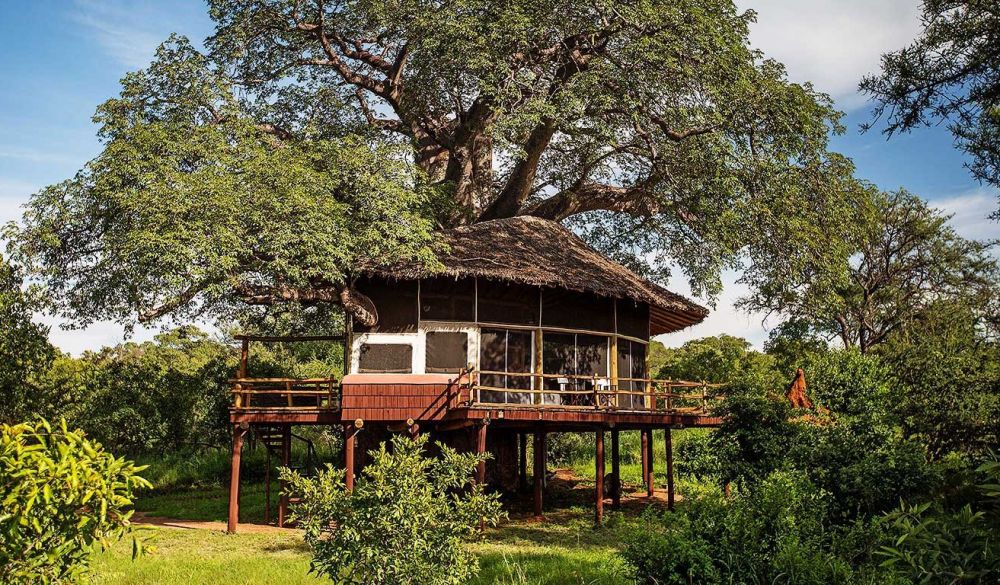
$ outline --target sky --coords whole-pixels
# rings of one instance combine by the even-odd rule
[[[118,93],[121,76],[148,64],[157,45],[173,32],[199,42],[211,33],[212,25],[203,0],[49,0],[45,2],[0,1],[0,180],[0,225],[20,217],[20,208],[34,191],[70,177],[101,150],[91,118],[98,104]],[[975,182],[964,167],[965,160],[945,128],[930,127],[888,140],[878,132],[860,133],[858,125],[871,119],[870,106],[856,88],[863,75],[877,71],[881,53],[904,45],[919,32],[919,0],[736,0],[741,9],[753,9],[759,18],[751,33],[751,42],[768,56],[784,63],[793,82],[812,82],[816,88],[831,95],[846,114],[847,133],[833,138],[833,148],[855,160],[858,175],[885,189],[908,188],[954,216],[951,222],[962,235],[972,238],[1000,237],[1000,225],[985,218],[996,205],[996,194]],[[744,337],[760,348],[774,324],[763,315],[739,313],[732,305],[745,291],[734,283],[738,274],[725,274],[725,290],[708,319],[698,326],[659,339],[672,347],[693,338],[724,333]],[[58,347],[73,354],[122,341],[124,332],[119,324],[101,322],[83,330],[66,330],[58,319],[42,317],[52,327],[51,339]],[[680,274],[669,283],[673,291],[688,292]],[[148,339],[154,332],[139,329],[132,339]]]

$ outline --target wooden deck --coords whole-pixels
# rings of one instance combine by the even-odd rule
[[[234,400],[229,416],[234,424],[352,424],[356,421],[395,423],[409,420],[430,425],[463,421],[483,421],[508,427],[531,428],[541,423],[571,430],[585,430],[600,426],[625,430],[670,427],[715,427],[722,422],[711,410],[718,398],[716,394],[717,385],[680,381],[635,379],[645,387],[642,391],[620,391],[613,387],[596,384],[586,391],[553,389],[533,390],[500,388],[479,385],[475,375],[349,375],[339,383],[332,379],[238,378],[232,380]],[[485,402],[484,398],[508,397],[515,394],[521,403]],[[523,403],[527,396],[534,402]],[[623,409],[619,404],[631,405]]]

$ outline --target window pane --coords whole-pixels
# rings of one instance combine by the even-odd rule
[[[533,335],[531,331],[523,331],[509,330],[507,334],[507,372],[522,373],[533,373],[532,355]],[[532,389],[532,378],[528,376],[507,376],[507,387],[515,389]],[[518,404],[533,404],[533,395],[529,393],[508,393],[506,402]]]
[[[623,339],[619,339],[617,348],[618,360],[619,384],[618,388],[620,392],[631,392],[640,387],[634,382],[627,379],[632,377],[631,372],[631,351],[630,347],[632,343],[628,340]],[[636,404],[641,402],[641,396],[634,396],[630,394],[620,394],[618,398],[618,404],[619,408],[629,410],[634,409]]]
[[[387,281],[371,279],[359,280],[356,285],[359,292],[369,297],[375,306],[378,314],[378,324],[370,328],[354,323],[354,332],[416,332],[418,317],[417,294],[417,286],[416,281]]]
[[[576,373],[575,348],[575,335],[544,332],[543,337],[543,373],[565,375],[568,377],[546,377],[543,384],[545,389],[562,390],[575,390],[575,382],[570,376]],[[543,394],[543,400],[544,404],[568,404],[571,395]]]
[[[506,350],[506,331],[483,329],[480,335],[480,370],[486,371],[505,372]],[[498,374],[480,374],[480,385],[498,388],[504,388],[506,375]],[[482,390],[479,397],[480,402],[501,403],[505,402],[505,392]]]
[[[471,322],[475,320],[475,279],[464,279],[458,280],[451,278],[441,277],[420,281],[420,292],[421,319],[428,320]]]
[[[630,343],[631,361],[631,378],[646,378],[646,346],[643,344],[632,342]],[[646,409],[645,396],[635,396],[633,399],[633,407],[637,409]],[[634,387],[636,391],[645,391],[647,387],[644,382],[635,382]]]
[[[426,355],[425,370],[429,373],[458,373],[468,365],[468,333],[462,332],[428,331],[426,335]]]
[[[484,323],[505,323],[523,325],[537,325],[539,317],[539,288],[493,281],[486,279],[478,279],[478,290],[477,321]]]
[[[365,343],[360,346],[359,373],[412,373],[412,346],[404,344],[371,344]]]
[[[547,288],[542,291],[542,326],[560,327],[605,332],[614,332],[614,308],[611,299],[590,294]]]

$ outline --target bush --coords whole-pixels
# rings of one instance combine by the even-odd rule
[[[743,491],[730,501],[725,501],[716,496],[703,496],[687,503],[679,512],[648,519],[646,524],[635,532],[626,544],[623,555],[640,583],[702,583],[752,584],[791,583],[802,585],[837,583],[884,583],[883,575],[872,565],[868,551],[842,546],[842,536],[828,522],[826,494],[811,484],[803,473],[796,472],[775,472],[765,478],[750,491]],[[850,544],[857,546],[856,541],[868,542],[851,534]]]
[[[956,510],[949,509],[946,501],[940,500],[913,505],[903,503],[887,517],[888,535],[879,553],[884,560],[883,565],[902,577],[917,583],[963,583],[976,584],[997,583],[1000,579],[1000,545],[997,541],[997,535],[1000,530],[1000,463],[993,461],[978,468],[984,483],[978,487],[980,499],[975,506],[967,503]]]
[[[312,571],[339,583],[361,583],[381,585],[408,584],[450,584],[466,582],[478,572],[477,558],[462,545],[463,539],[473,535],[481,521],[495,526],[501,515],[498,496],[485,494],[481,485],[470,485],[470,479],[481,457],[474,454],[460,454],[445,445],[437,444],[440,455],[434,458],[425,457],[426,436],[413,440],[397,435],[389,448],[383,443],[379,449],[370,453],[372,460],[359,477],[352,492],[346,492],[343,481],[344,471],[328,467],[315,478],[306,478],[291,470],[283,469],[280,476],[288,482],[288,493],[297,495],[301,501],[293,507],[292,520],[299,522],[313,551]]]
[[[87,573],[92,546],[96,542],[104,546],[129,534],[133,491],[151,486],[136,474],[144,469],[110,454],[78,431],[69,431],[64,423],[55,431],[47,422],[0,426],[0,583],[72,583]],[[133,553],[139,553],[138,542],[134,540]]]

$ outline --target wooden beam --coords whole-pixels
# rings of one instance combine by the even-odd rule
[[[522,492],[526,491],[527,481],[527,434],[521,431],[518,435],[518,455],[519,459],[518,464],[518,490]]]
[[[642,483],[648,487],[649,477],[649,459],[648,436],[646,429],[640,429],[641,447]]]
[[[265,509],[264,520],[265,524],[270,524],[271,518],[271,476],[272,460],[270,447],[265,443],[264,445],[266,453],[265,486]]]
[[[619,434],[619,429],[612,429],[611,434],[611,448],[612,478],[611,490],[612,502],[612,509],[619,510],[621,506],[621,492]]]
[[[672,441],[672,430],[668,426],[665,430],[666,465],[667,483],[667,494],[668,508],[674,511],[674,475],[673,464]]]
[[[345,474],[345,487],[348,492],[353,491],[355,480],[355,448],[357,429],[353,424],[344,425],[344,452]]]
[[[486,446],[487,430],[488,424],[484,423],[478,426],[477,430],[476,453],[482,457],[486,451]],[[479,485],[485,485],[486,473],[486,463],[485,459],[481,459],[477,464],[476,473],[476,483]]]
[[[534,434],[534,464],[533,468],[534,498],[534,516],[538,519],[543,519],[543,500],[545,465],[546,441],[544,429],[538,429]]]
[[[648,497],[653,497],[654,493],[655,483],[654,447],[653,434],[653,429],[647,429],[644,431],[647,435],[646,446],[648,465],[646,483]]]
[[[282,427],[282,466],[286,468],[290,466],[291,454],[291,425],[289,424]],[[289,498],[286,492],[287,486],[287,482],[281,480],[280,484],[281,494],[279,501],[278,516],[278,527],[284,527],[288,511],[288,502]]]
[[[437,425],[436,430],[439,432],[446,432],[468,428],[477,424],[477,421],[469,419],[459,419],[455,420],[449,421]]]
[[[604,429],[600,427],[595,434],[596,441],[595,446],[595,523],[598,527],[603,524],[604,482],[605,469],[604,452]]]
[[[291,336],[270,336],[244,335],[235,335],[234,339],[246,342],[254,341],[257,342],[295,342],[318,341],[341,341],[345,339],[345,335],[313,335]]]
[[[248,427],[247,425],[234,425],[233,430],[233,438],[229,500],[227,532],[232,533],[236,532],[239,519],[239,494],[241,455],[244,440]]]

